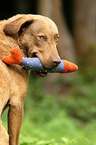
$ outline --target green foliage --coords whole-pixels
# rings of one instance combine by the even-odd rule
[[[67,95],[61,103],[61,104],[65,109],[66,107],[66,110],[68,113],[69,114],[73,117],[77,118],[82,121],[87,122],[91,121],[92,119],[96,118],[96,92],[95,90],[96,86],[96,82],[94,82],[91,86],[90,83],[89,83],[82,85],[79,84],[79,86],[76,86],[76,89],[74,93],[74,96],[70,96],[70,99]]]
[[[73,82],[66,82],[61,81],[62,85],[62,86],[67,84],[68,87],[69,85],[69,92],[72,84],[71,94],[70,95],[66,94],[66,95],[62,94],[56,95],[55,93],[51,94],[46,93],[43,87],[44,85],[44,78],[42,78],[34,76],[30,76],[29,86],[29,90],[26,98],[24,104],[25,102],[25,112],[22,126],[20,136],[20,145],[96,145],[96,90],[96,80],[92,81],[91,82],[85,79],[83,75],[78,74],[78,76],[77,81]],[[5,116],[7,113],[6,111],[2,117],[4,125],[5,127]],[[61,86],[61,84],[57,82],[55,85],[60,84]]]

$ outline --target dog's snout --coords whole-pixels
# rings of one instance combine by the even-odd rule
[[[61,60],[56,58],[53,58],[52,60],[52,64],[55,66],[59,65],[61,62]]]

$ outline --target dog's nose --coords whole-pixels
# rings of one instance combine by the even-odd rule
[[[58,66],[61,62],[61,60],[56,58],[54,58],[52,59],[52,63],[54,66]]]

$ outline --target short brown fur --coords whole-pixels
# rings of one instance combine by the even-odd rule
[[[55,67],[59,64],[58,60],[60,60],[56,47],[58,39],[58,30],[54,22],[48,18],[43,16],[37,15],[21,15],[19,14],[7,20],[4,20],[0,22],[0,118],[4,108],[8,102],[9,107],[8,118],[8,135],[2,124],[2,121],[0,120],[0,145],[18,145],[19,139],[20,130],[23,118],[23,102],[25,98],[27,93],[28,85],[29,71],[23,72],[21,70],[21,66],[7,65],[2,61],[2,58],[9,55],[10,54],[10,50],[14,48],[18,49],[22,54],[23,56],[28,57],[38,56],[45,67],[50,68]],[[55,58],[55,62],[54,64],[54,60]],[[57,59],[57,64],[56,62]]]

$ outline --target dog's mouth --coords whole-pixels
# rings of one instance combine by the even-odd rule
[[[47,74],[47,72],[37,71],[35,71],[36,74],[42,77],[45,77]],[[40,59],[39,56],[36,55],[38,54],[34,53],[32,54],[32,58],[38,57]]]
[[[37,74],[42,77],[45,77],[47,74],[47,72],[35,71],[36,73]]]

